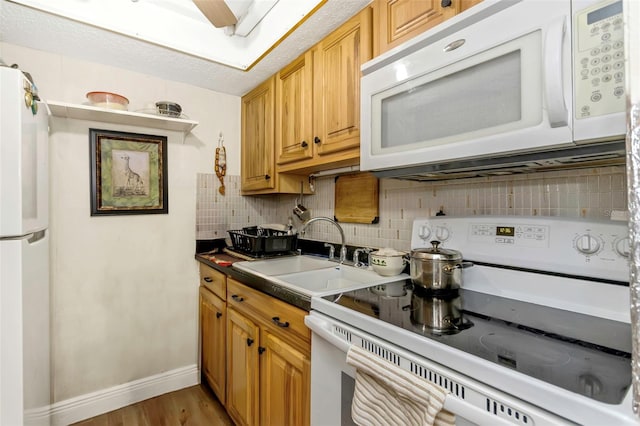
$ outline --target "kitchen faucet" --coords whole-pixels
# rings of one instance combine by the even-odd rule
[[[326,217],[318,216],[320,217],[315,217],[310,219],[304,223],[299,231],[300,234],[303,235],[307,227],[312,223],[318,221],[326,221],[331,223],[337,227],[340,233],[341,239],[341,244],[339,264],[345,263],[347,252],[345,241],[345,237],[344,232],[341,226],[334,220],[330,218]]]

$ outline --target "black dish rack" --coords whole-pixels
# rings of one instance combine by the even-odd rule
[[[228,230],[234,250],[246,253],[253,256],[261,256],[275,254],[288,253],[296,250],[297,236],[288,234],[287,231],[282,231],[260,228],[256,226],[252,227],[246,227],[241,230]]]

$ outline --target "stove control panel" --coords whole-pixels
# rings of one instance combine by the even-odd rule
[[[414,220],[411,249],[430,247],[433,240],[441,241],[442,247],[461,251],[465,260],[553,272],[628,282],[630,249],[627,221],[598,221],[582,219],[549,217],[493,216],[451,217],[439,216],[428,218],[418,218]]]

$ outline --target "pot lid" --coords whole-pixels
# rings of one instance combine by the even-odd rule
[[[462,260],[462,256],[461,252],[456,250],[450,249],[440,248],[439,246],[442,242],[435,240],[431,241],[432,247],[428,248],[416,249],[411,251],[411,258],[426,260],[458,261]]]

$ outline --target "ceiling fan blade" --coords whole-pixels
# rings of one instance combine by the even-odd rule
[[[227,5],[224,0],[192,0],[205,16],[215,27],[219,28],[237,24],[237,19],[231,10]]]

